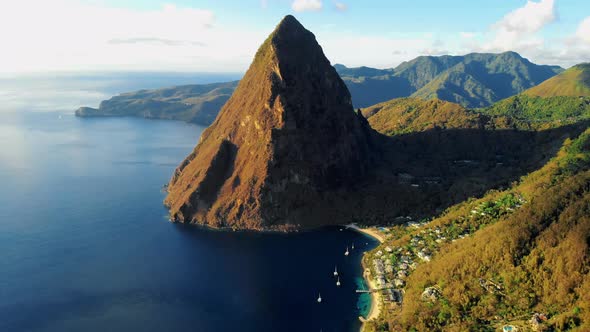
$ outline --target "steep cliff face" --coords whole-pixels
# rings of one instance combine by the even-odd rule
[[[177,169],[169,184],[169,194],[165,202],[174,221],[199,223],[211,226],[256,229],[307,227],[335,223],[329,209],[315,209],[330,193],[350,191],[371,168],[373,132],[364,118],[353,110],[350,95],[345,85],[327,59],[312,33],[307,30],[292,16],[286,16],[259,49],[248,71],[212,125],[204,132],[198,145]]]

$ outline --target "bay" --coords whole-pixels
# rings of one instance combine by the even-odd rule
[[[360,263],[363,251],[375,247],[375,241],[361,234],[336,227],[289,234],[213,231],[192,226],[169,223],[162,203],[165,194],[161,190],[180,161],[192,150],[204,128],[179,122],[125,118],[81,119],[57,106],[36,111],[33,98],[4,113],[0,104],[0,278],[0,331],[7,331],[314,331],[358,331],[360,324],[358,316],[366,313],[370,301],[367,296],[356,294],[355,289],[363,286]],[[336,287],[333,271],[337,265],[342,287]],[[348,256],[343,255],[346,248],[354,243],[356,249]],[[319,305],[316,300],[320,292],[323,300]],[[59,100],[69,100],[62,92]]]

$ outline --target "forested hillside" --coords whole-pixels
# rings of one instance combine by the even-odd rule
[[[496,331],[504,325],[512,325],[526,331],[535,328],[559,331],[568,330],[587,331],[590,326],[590,129],[578,136],[565,140],[558,154],[540,169],[524,177],[506,190],[489,192],[480,199],[470,199],[449,208],[436,218],[418,228],[399,226],[391,230],[392,235],[386,243],[365,258],[368,262],[376,257],[376,251],[383,251],[385,247],[400,248],[383,257],[397,267],[402,256],[411,261],[414,268],[403,282],[403,304],[385,304],[387,309],[382,320],[367,325],[366,331],[406,330],[425,331]],[[391,279],[395,278],[396,272],[394,268]]]

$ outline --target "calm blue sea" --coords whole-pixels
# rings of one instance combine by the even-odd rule
[[[266,234],[211,231],[167,222],[161,189],[177,165],[194,147],[204,128],[179,122],[123,118],[101,119],[78,119],[71,114],[80,103],[95,106],[110,94],[136,89],[188,83],[185,76],[154,78],[142,86],[143,77],[121,76],[110,87],[108,78],[77,77],[16,80],[0,80],[0,331],[359,331],[358,316],[366,311],[370,300],[355,293],[355,289],[362,286],[360,262],[362,251],[374,247],[375,241],[354,232],[332,228],[294,234]],[[342,286],[337,288],[332,274],[335,264],[341,273]],[[353,242],[356,248],[347,258],[342,254]],[[320,291],[323,299],[321,305],[315,301]]]

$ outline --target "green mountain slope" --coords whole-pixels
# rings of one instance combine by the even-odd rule
[[[479,112],[490,115],[495,115],[508,116],[533,123],[545,122],[549,121],[574,122],[581,120],[590,118],[590,97],[579,97],[557,96],[544,98],[525,94],[521,94],[506,99],[496,103],[489,107],[478,110]]]
[[[530,96],[546,97],[561,96],[583,96],[590,97],[590,63],[584,63],[572,67],[560,74],[547,80],[540,84],[523,92],[523,94]]]
[[[404,288],[403,305],[384,303],[388,310],[384,311],[381,320],[372,322],[366,326],[365,331],[495,331],[511,324],[520,330],[529,331],[535,326],[541,331],[590,330],[590,196],[590,128],[578,137],[565,140],[559,153],[542,168],[528,175],[505,191],[491,191],[480,199],[469,199],[448,209],[439,217],[418,227],[396,226],[385,243],[364,258],[366,264],[378,260],[392,265],[391,272],[385,272],[386,279],[399,284],[396,288]],[[534,313],[542,313],[541,319],[531,322]]]
[[[345,83],[351,94],[355,107],[364,107],[395,98],[404,97],[408,96],[416,90],[407,79],[400,77],[394,75],[393,69],[378,69],[366,67],[350,68],[337,63],[334,67]]]
[[[407,79],[412,87],[417,90],[422,88],[440,74],[465,60],[469,55],[463,56],[456,56],[445,55],[441,56],[420,56],[410,61],[404,62],[397,66],[394,70],[396,76]]]
[[[469,54],[463,57],[462,61],[445,71],[418,90],[411,96],[426,99],[437,98],[462,104],[467,107],[482,107],[487,106],[497,101],[519,93],[544,81],[560,72],[561,68],[550,66],[540,66],[532,63],[512,51],[499,54]]]
[[[436,99],[429,100],[425,100],[414,98],[398,98],[363,109],[362,110],[363,115],[367,118],[372,128],[383,134],[391,135],[422,131],[436,128],[440,129],[463,128],[467,129],[480,128],[484,122],[482,115],[469,111],[462,106],[457,104]]]
[[[553,96],[559,93],[571,94],[574,83],[579,87],[588,79],[586,74],[590,72],[590,65],[583,64],[574,67],[540,85],[541,89],[536,91],[551,91],[550,96],[541,97],[525,92],[502,100],[484,108],[474,109],[467,109],[458,104],[444,101],[436,98],[428,100],[412,97],[394,99],[365,108],[361,111],[375,130],[387,135],[391,135],[415,132],[436,128],[441,129],[460,128],[515,129],[536,130],[553,128],[590,119],[590,96]],[[448,79],[452,75],[461,76],[451,71],[447,71],[433,80],[428,86]],[[488,89],[473,89],[479,97],[495,95]],[[462,85],[476,87],[473,82]],[[455,91],[464,92],[469,90],[460,88]],[[464,67],[462,63],[457,67]],[[564,88],[558,85],[563,84]]]
[[[82,117],[127,116],[135,116],[149,118],[181,120],[207,126],[213,122],[223,104],[228,100],[237,85],[237,81],[233,82],[198,85],[188,85],[152,90],[143,90],[122,94],[101,102],[98,109],[86,107],[79,108],[75,114]]]
[[[401,64],[393,69],[377,69],[365,67],[353,68],[348,68],[342,65],[334,65],[347,85],[353,97],[353,101],[356,107],[364,107],[395,98],[410,96],[425,99],[435,98],[458,103],[466,107],[480,107],[487,106],[498,100],[514,95],[540,83],[562,71],[561,67],[536,65],[514,52],[507,52],[498,54],[473,53],[462,56],[421,56]]]
[[[544,161],[542,166],[502,189],[489,191],[479,199],[466,198],[463,202],[450,207],[431,221],[423,220],[418,228],[403,225],[395,226],[387,234],[387,241],[363,259],[374,279],[379,274],[401,294],[396,301],[381,303],[385,309],[380,318],[365,325],[364,331],[497,331],[507,324],[523,331],[590,331],[590,159],[590,97],[553,96],[547,97],[530,96],[524,93],[500,101],[486,108],[468,110],[455,104],[434,99],[427,101],[410,98],[401,98],[363,109],[363,113],[374,128],[401,141],[418,133],[463,131],[481,128],[479,135],[510,133],[528,133],[537,138],[553,131],[552,142],[531,155],[553,157]],[[480,150],[494,148],[498,167],[504,167],[508,160],[524,160],[528,149],[539,145],[516,136],[501,143],[478,144]],[[447,150],[468,152],[465,138],[446,147],[439,138],[432,154]],[[476,176],[482,180],[498,171],[489,168]],[[376,260],[386,267],[385,272],[376,270]],[[431,167],[436,168],[442,164],[431,163]]]
[[[385,135],[396,135],[420,132],[432,129],[442,130],[447,129],[480,129],[493,130],[498,129],[537,130],[556,128],[586,120],[590,120],[590,97],[551,97],[547,98],[531,97],[521,94],[498,102],[487,108],[475,109],[468,109],[458,104],[437,99],[426,100],[412,97],[398,98],[362,109],[362,113],[368,120],[372,128]]]

